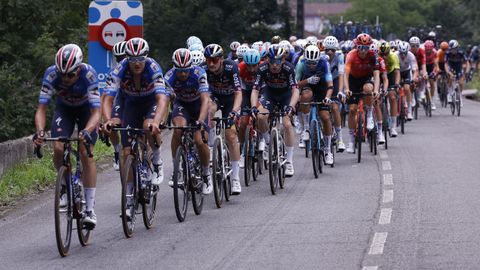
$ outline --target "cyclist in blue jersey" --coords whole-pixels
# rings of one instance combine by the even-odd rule
[[[81,161],[83,168],[82,182],[84,187],[86,204],[86,215],[84,222],[94,227],[97,222],[94,210],[96,186],[96,165],[94,159],[88,157],[84,143],[89,144],[92,154],[97,137],[97,126],[101,117],[97,75],[96,71],[89,65],[83,62],[83,54],[79,46],[71,43],[60,48],[55,57],[55,65],[48,67],[43,78],[38,107],[35,116],[36,134],[34,138],[35,144],[39,146],[43,143],[45,135],[46,111],[54,93],[56,94],[56,105],[51,124],[51,137],[70,137],[73,133],[76,124],[78,126],[79,136],[83,143],[79,147]],[[57,171],[63,164],[63,142],[54,142],[53,161]],[[66,207],[67,202],[66,193],[66,184],[62,185],[60,207]]]
[[[236,62],[228,59],[223,59],[223,50],[221,46],[217,44],[210,44],[205,49],[206,64],[203,68],[206,70],[209,87],[211,94],[211,101],[209,107],[210,117],[211,119],[219,108],[222,113],[222,117],[231,117],[232,123],[225,131],[226,142],[230,153],[232,168],[232,194],[237,195],[241,193],[241,187],[239,173],[240,149],[236,127],[233,122],[239,118],[242,102],[242,91],[238,71],[238,67]],[[213,125],[210,125],[210,133],[209,140],[210,146],[213,146],[214,134]],[[237,51],[242,58],[245,53],[240,53],[241,45]]]
[[[147,133],[147,138],[153,151],[153,155],[152,162],[154,166],[154,174],[152,180],[152,185],[159,185],[163,180],[163,164],[160,154],[160,147],[155,147],[154,138],[159,146],[161,141],[158,135],[159,131],[159,124],[163,119],[163,115],[168,104],[168,98],[163,95],[165,91],[165,87],[162,70],[159,64],[153,59],[147,56],[149,51],[148,43],[143,38],[133,38],[127,41],[126,48],[127,58],[121,61],[110,74],[111,80],[108,86],[109,92],[103,104],[105,115],[111,114],[111,118],[104,124],[108,126],[121,125],[122,127],[141,128],[152,128],[153,133]],[[126,157],[130,152],[130,141],[127,131],[121,131],[121,138],[123,149],[123,157]],[[115,108],[121,105],[123,113],[122,118],[112,110],[112,102]],[[129,191],[133,191],[133,181],[129,187]],[[123,100],[123,104],[119,104]]]
[[[114,148],[114,159],[113,168],[117,171],[119,171],[119,160],[121,147],[118,134],[117,132],[111,132],[108,136]],[[121,62],[126,56],[125,49],[126,41],[122,41],[115,44],[112,49],[112,53],[115,58],[116,63]],[[120,106],[114,108],[116,114],[121,115],[121,106],[124,102],[120,102]],[[102,115],[103,119],[111,119],[110,115],[105,113],[102,106]],[[105,97],[107,96],[107,91],[103,91],[101,98],[101,103],[104,104]],[[111,83],[112,80],[109,75],[106,80],[107,84]],[[109,73],[114,70],[114,68],[111,69]],[[108,86],[104,89],[108,91]]]
[[[320,49],[316,46],[311,45],[306,48],[304,54],[304,58],[297,64],[295,73],[299,88],[302,90],[300,102],[310,102],[314,100],[317,102],[324,102],[325,104],[319,106],[318,113],[323,124],[323,131],[325,142],[325,163],[329,165],[333,164],[333,155],[331,152],[332,127],[330,119],[330,107],[331,99],[334,87],[329,63],[325,57],[321,57]],[[302,142],[310,139],[309,137],[310,106],[305,105],[301,105],[300,110],[303,110],[303,117],[304,129],[301,136]]]
[[[192,54],[188,49],[180,48],[173,53],[172,59],[174,67],[165,74],[165,80],[168,91],[163,94],[167,96],[171,94],[176,96],[173,104],[172,121],[174,126],[200,125],[204,127],[208,115],[209,89],[205,70],[201,67],[192,65]],[[204,183],[202,189],[202,194],[210,194],[213,189],[212,180],[209,169],[210,153],[207,145],[202,141],[201,131],[196,131],[194,135],[194,139],[198,150],[202,167],[202,176]],[[172,155],[174,156],[181,142],[182,130],[176,129],[172,137],[171,146]],[[173,187],[173,181],[169,180],[169,186]]]
[[[445,68],[450,76],[449,83],[450,87],[449,88],[449,92],[447,96],[448,102],[452,102],[452,94],[454,90],[452,87],[452,83],[454,78],[459,80],[459,84],[460,92],[462,92],[464,87],[465,82],[465,78],[464,69],[466,70],[466,73],[468,73],[470,69],[470,65],[467,57],[463,49],[461,49],[457,40],[449,40],[449,49],[445,55]],[[462,99],[460,99],[461,104],[463,105]]]
[[[230,44],[230,48],[231,50],[228,54],[227,59],[234,60],[236,60],[238,58],[237,55],[237,50],[240,45],[241,45],[240,42],[236,41],[234,41]]]
[[[259,112],[266,113],[272,110],[274,106],[277,106],[288,114],[283,119],[283,123],[286,135],[285,140],[287,154],[285,168],[285,175],[289,177],[293,176],[294,172],[293,164],[294,136],[293,126],[290,119],[294,112],[294,108],[298,101],[299,97],[299,93],[295,76],[295,69],[293,65],[285,61],[285,52],[283,48],[277,44],[269,46],[269,61],[260,65],[252,92],[251,97],[252,111],[253,115]],[[268,115],[258,114],[258,129],[267,144],[270,140],[268,120]],[[262,95],[260,99],[260,107],[258,108],[254,105],[259,103],[259,93],[262,88]],[[260,150],[266,149],[263,143],[259,146]],[[268,159],[268,153],[264,152],[264,159]]]

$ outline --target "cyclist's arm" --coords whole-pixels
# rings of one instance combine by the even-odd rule
[[[344,81],[345,68],[344,59],[344,55],[342,54],[339,55],[338,72],[338,90],[343,93]]]
[[[250,99],[251,104],[252,108],[253,106],[257,106],[258,102],[258,97],[262,84],[263,86],[263,81],[262,76],[259,71],[256,76],[255,82],[253,87]]]
[[[301,80],[302,77],[304,72],[304,63],[301,62],[303,61],[298,61],[298,62],[295,69],[295,76],[298,83],[298,87],[301,88],[302,88],[308,85],[307,79]]]
[[[241,109],[242,99],[243,97],[242,90],[240,82],[239,73],[237,65],[234,65],[232,71],[233,81],[235,90],[234,93],[234,98],[233,111],[239,113]]]
[[[395,83],[394,81],[395,85],[399,86],[398,85],[400,84],[401,78],[401,74],[400,69],[395,69],[394,71]]]
[[[389,83],[387,74],[386,72],[382,72],[381,75],[382,75],[383,87],[383,91],[386,92],[388,91],[388,87]]]
[[[94,132],[96,129],[100,121],[101,117],[101,108],[99,107],[94,107],[90,109],[91,113],[90,117],[86,125],[85,129],[90,133]]]
[[[373,71],[374,83],[374,87],[373,91],[376,93],[380,92],[379,91],[380,81],[380,72],[379,70],[375,70]]]
[[[347,57],[347,59],[345,65],[345,73],[343,78],[344,80],[344,86],[345,84],[344,90],[349,90],[349,79],[351,67],[351,63],[348,58],[348,54]]]
[[[48,105],[44,104],[39,104],[35,115],[35,121],[36,131],[38,132],[40,131],[44,131],[46,120],[46,110],[47,112]]]
[[[296,105],[299,99],[299,90],[295,76],[294,70],[291,70],[290,74],[289,75],[289,83],[291,88],[292,94],[290,102],[290,106],[294,108]]]
[[[200,122],[204,122],[207,117],[208,111],[208,106],[210,97],[210,93],[208,92],[204,92],[200,94],[201,105],[199,117],[198,121]]]

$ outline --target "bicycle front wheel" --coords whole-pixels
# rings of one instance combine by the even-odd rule
[[[319,175],[320,161],[321,163],[320,156],[320,152],[319,147],[320,143],[319,141],[318,126],[318,122],[316,121],[312,121],[311,126],[311,145],[312,155],[311,153],[312,165],[315,179],[316,177],[317,179]]]
[[[279,165],[279,160],[278,155],[279,157],[278,146],[278,136],[277,131],[278,130],[274,129],[271,131],[271,135],[269,147],[269,173],[270,187],[272,195],[275,195],[278,187],[279,176],[278,174],[280,163]]]
[[[135,166],[134,157],[133,155],[128,155],[124,164],[123,173],[121,174],[122,180],[121,214],[122,224],[123,229],[124,233],[127,238],[132,238],[136,219],[136,210],[138,206],[138,199],[137,192],[135,184],[137,180],[137,171]]]
[[[357,162],[360,163],[361,161],[361,151],[363,139],[363,114],[360,112],[358,115],[357,123],[356,138],[355,143],[356,141],[357,155]]]
[[[250,182],[251,173],[253,174],[251,161],[254,159],[250,155],[250,149],[251,145],[250,134],[250,129],[247,125],[244,135],[245,133],[245,138],[243,146],[244,166],[244,178],[245,186],[249,186]]]
[[[57,175],[55,191],[54,206],[54,212],[56,241],[58,250],[61,256],[64,257],[68,255],[69,247],[70,247],[72,231],[73,211],[73,207],[71,191],[68,187],[70,184],[70,179],[71,177],[69,169],[65,166],[62,166],[59,171]],[[61,198],[62,193],[66,198],[67,203],[66,207],[61,207],[60,204]],[[62,191],[62,184],[64,190]],[[65,184],[68,183],[68,186]]]
[[[222,146],[221,139],[217,137],[214,142],[212,154],[212,177],[214,196],[215,201],[217,208],[221,208],[224,198],[224,192],[223,194],[224,188],[223,189],[224,181],[224,162],[222,152]],[[245,184],[248,185],[247,177],[245,176]],[[248,174],[248,170],[245,167],[245,175]],[[249,156],[245,152],[245,157]],[[244,164],[247,166],[247,163]]]
[[[155,216],[156,210],[157,200],[158,186],[151,185],[142,190],[142,194],[143,193],[144,200],[142,203],[142,212],[143,220],[144,224],[147,229],[151,229],[153,226],[153,221]]]
[[[179,147],[176,152],[174,163],[173,182],[173,190],[175,210],[177,218],[180,222],[184,222],[186,215],[188,206],[189,188],[189,174],[186,156],[184,151],[182,147]]]

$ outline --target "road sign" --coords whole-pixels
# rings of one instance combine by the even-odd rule
[[[111,52],[112,47],[118,42],[126,40],[135,37],[143,37],[143,7],[141,1],[91,1],[89,8],[88,16],[89,24],[89,31],[88,54],[89,63],[94,67],[98,74],[100,92],[105,86],[105,80],[108,73],[112,66],[116,64]]]

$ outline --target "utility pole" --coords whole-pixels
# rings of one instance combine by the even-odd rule
[[[297,0],[297,8],[296,19],[297,25],[296,23],[297,29],[297,35],[300,39],[301,38],[304,36],[304,0]]]

